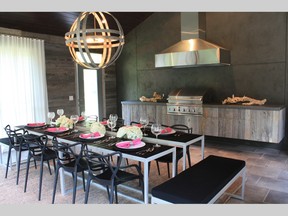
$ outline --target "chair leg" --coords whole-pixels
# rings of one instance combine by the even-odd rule
[[[20,169],[20,165],[22,152],[20,149],[18,153],[18,158],[16,158],[17,168],[17,174],[16,181],[16,185],[18,185],[19,179]],[[17,155],[17,152],[16,153]]]
[[[36,170],[37,168],[37,166],[35,158],[34,159],[34,166]]]
[[[116,184],[114,188],[115,192],[115,203],[118,204],[118,197],[117,190],[117,186]],[[113,194],[113,191],[112,192]]]
[[[54,158],[53,160],[53,164],[55,175],[56,173],[56,163]]]
[[[160,174],[159,162],[157,160],[156,162],[158,173],[159,176]]]
[[[11,155],[11,149],[13,148],[9,147],[7,159],[6,169],[5,178],[7,178],[8,173],[9,163]]]
[[[83,170],[82,173],[82,177],[83,185],[83,189],[85,192],[85,175]]]
[[[114,200],[114,192],[115,188],[114,187],[114,183],[112,183],[110,190],[110,194],[109,192],[110,196],[110,199],[109,200],[110,204],[113,204]]]
[[[166,164],[167,164],[167,168],[168,178],[170,178],[170,169],[168,161]]]
[[[87,180],[87,185],[85,193],[85,199],[84,203],[87,204],[88,203],[88,199],[89,195],[90,187],[91,178],[89,176]]]
[[[31,157],[30,153],[28,153],[27,163],[26,174],[25,179],[24,192],[26,192],[28,178],[29,172],[30,161]]]
[[[40,168],[40,173],[39,186],[38,199],[40,202],[41,198],[42,186],[43,172],[43,163],[45,162],[41,161]]]
[[[77,181],[77,173],[76,170],[73,176],[73,192],[72,203],[75,204],[76,196]]]
[[[57,166],[55,170],[56,174],[55,172],[54,185],[52,199],[52,204],[54,204],[56,191],[57,186],[58,176],[59,167]]]
[[[47,163],[50,175],[52,175],[50,164],[48,159],[47,162]]]

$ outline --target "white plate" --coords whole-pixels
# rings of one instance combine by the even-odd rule
[[[135,145],[131,145],[129,148],[125,147],[121,147],[121,144],[125,142],[126,142],[128,141],[124,141],[116,143],[116,145],[115,145],[117,148],[129,150],[132,149],[137,149],[145,146],[146,144],[145,143],[141,141],[141,144],[137,144],[135,147]]]
[[[99,135],[101,136],[94,137],[90,136],[92,137],[85,138],[81,137],[81,133],[79,136],[79,138],[89,140],[99,139],[105,136],[105,134]]]
[[[58,127],[60,128],[54,127],[52,128],[48,128],[46,131],[54,133],[60,133],[65,132],[69,130],[69,128],[63,127]]]
[[[176,133],[176,132],[173,128],[172,131],[167,133],[161,133],[158,135],[170,135]]]

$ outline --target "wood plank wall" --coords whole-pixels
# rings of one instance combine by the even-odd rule
[[[5,28],[0,27],[0,33],[10,35],[42,39],[44,40],[45,48],[46,74],[48,94],[48,102],[49,110],[55,112],[59,108],[63,108],[65,112],[65,115],[69,116],[77,112],[76,101],[76,84],[75,73],[76,69],[75,64],[71,56],[67,47],[65,46],[64,37],[60,37],[56,36],[26,32],[18,30]],[[103,76],[104,100],[104,114],[117,113],[117,104],[116,81],[116,73],[115,64],[105,69],[105,76]],[[69,96],[73,96],[74,100],[69,102]]]

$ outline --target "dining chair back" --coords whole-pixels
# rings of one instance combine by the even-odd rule
[[[160,176],[160,171],[159,162],[166,163],[167,167],[168,178],[170,178],[170,168],[169,164],[172,163],[173,157],[172,159],[172,154],[168,154],[155,160],[156,162],[158,173]],[[175,130],[176,131],[180,131],[186,133],[192,133],[192,128],[190,128],[186,125],[180,124],[176,124],[171,126],[163,125],[161,126],[165,127],[169,127]],[[178,162],[183,156],[183,148],[176,147],[176,173],[177,175],[178,167]],[[191,167],[191,160],[189,146],[186,147],[186,151],[189,167]]]
[[[25,134],[23,137],[25,142],[27,143],[28,150],[28,154],[26,172],[24,190],[24,192],[26,192],[29,172],[30,162],[31,158],[32,158],[36,161],[40,161],[40,172],[39,183],[38,198],[39,202],[41,199],[42,183],[44,162],[46,162],[48,166],[50,174],[51,176],[52,174],[50,166],[50,161],[52,160],[53,161],[54,169],[55,171],[56,164],[55,166],[56,152],[49,146],[48,145],[48,139],[47,135],[42,135],[38,136],[33,134]]]
[[[83,151],[86,147],[86,145],[79,142],[72,144],[70,144],[58,141],[56,137],[53,137],[52,142],[56,152],[57,157],[56,168],[56,172],[55,176],[54,181],[52,204],[54,205],[57,186],[58,177],[59,173],[59,169],[61,168],[65,169],[63,170],[72,174],[73,184],[73,190],[72,203],[75,204],[76,197],[77,179],[77,173],[81,172],[82,174],[83,188],[85,192],[85,176],[84,171],[88,169],[86,160],[83,156]]]
[[[26,152],[28,151],[28,147],[27,143],[23,138],[23,136],[29,134],[28,131],[23,128],[21,128],[13,130],[9,124],[7,125],[6,125],[4,129],[7,135],[6,142],[8,141],[9,149],[8,148],[7,160],[5,176],[6,179],[8,175],[9,166],[9,162],[12,165],[10,162],[12,155],[11,156],[13,148],[16,154],[16,168],[17,172],[16,181],[16,185],[18,185],[19,181],[20,168],[21,164],[22,152]],[[37,168],[35,159],[34,162],[35,168]]]
[[[122,160],[122,153],[117,151],[112,153],[103,155],[89,150],[85,150],[84,153],[88,163],[88,171],[89,171],[87,179],[87,187],[85,195],[85,204],[87,204],[88,200],[89,193],[91,181],[93,181],[106,187],[108,195],[108,200],[111,205],[114,201],[114,193],[115,195],[115,202],[118,203],[117,186],[123,183],[134,180],[139,180],[142,192],[144,198],[144,192],[143,175],[138,165],[134,164],[129,165],[125,166],[121,166]],[[115,162],[111,160],[111,157],[116,157],[117,159]]]

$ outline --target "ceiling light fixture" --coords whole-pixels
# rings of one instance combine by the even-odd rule
[[[100,69],[105,68],[109,66],[115,62],[121,53],[124,43],[124,35],[123,30],[120,24],[116,18],[111,14],[107,12],[82,12],[78,17],[71,26],[70,31],[65,34],[65,41],[74,60],[80,65],[86,68],[93,69]],[[101,60],[95,61],[93,57],[95,53],[102,56]],[[111,29],[110,26],[117,28],[115,29]]]

